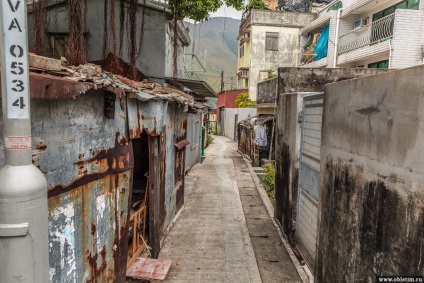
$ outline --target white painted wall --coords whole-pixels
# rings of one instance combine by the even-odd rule
[[[238,122],[257,115],[257,109],[255,108],[226,108],[225,111],[225,122],[224,120],[225,126],[224,125],[225,131],[224,135],[232,140],[235,140],[236,136],[235,137],[236,127],[236,115],[238,115],[237,122]]]
[[[297,51],[299,47],[299,28],[276,27],[270,26],[252,26],[251,49],[251,58],[249,74],[249,94],[252,100],[256,100],[257,94],[257,84],[263,80],[267,75],[266,73],[262,73],[262,78],[260,75],[260,70],[272,70],[277,71],[279,67],[289,67],[294,66],[294,51]],[[274,32],[279,33],[278,51],[265,51],[266,32]]]

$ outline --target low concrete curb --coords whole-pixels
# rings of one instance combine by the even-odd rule
[[[243,155],[243,157],[248,166],[251,176],[254,181],[256,188],[269,215],[279,235],[281,240],[285,247],[303,283],[313,283],[314,279],[311,272],[310,272],[309,268],[301,266],[290,246],[284,236],[280,227],[274,217],[274,209],[265,189],[261,183],[258,177],[254,171],[249,160]]]

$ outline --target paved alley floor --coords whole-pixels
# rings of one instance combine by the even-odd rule
[[[181,282],[224,282],[233,283],[262,282],[266,283],[281,282],[302,282],[295,268],[282,244],[274,227],[256,190],[255,184],[250,174],[246,163],[237,151],[237,143],[226,138],[217,136],[214,141],[206,150],[206,158],[203,163],[193,167],[186,178],[186,191],[185,208],[177,222],[167,237],[160,253],[159,258],[173,260],[169,276],[165,282],[177,283]]]

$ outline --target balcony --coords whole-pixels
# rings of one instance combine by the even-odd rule
[[[350,32],[344,35],[339,38],[339,42],[338,53],[341,54],[366,46],[373,45],[383,41],[390,40],[393,36],[393,31],[395,14],[393,13],[369,24],[361,27]]]

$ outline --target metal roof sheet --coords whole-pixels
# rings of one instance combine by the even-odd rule
[[[215,98],[219,96],[217,94],[213,89],[207,82],[203,81],[186,79],[182,79],[178,78],[177,82],[181,85],[202,97],[211,97]],[[172,82],[174,78],[166,78],[167,82]]]

